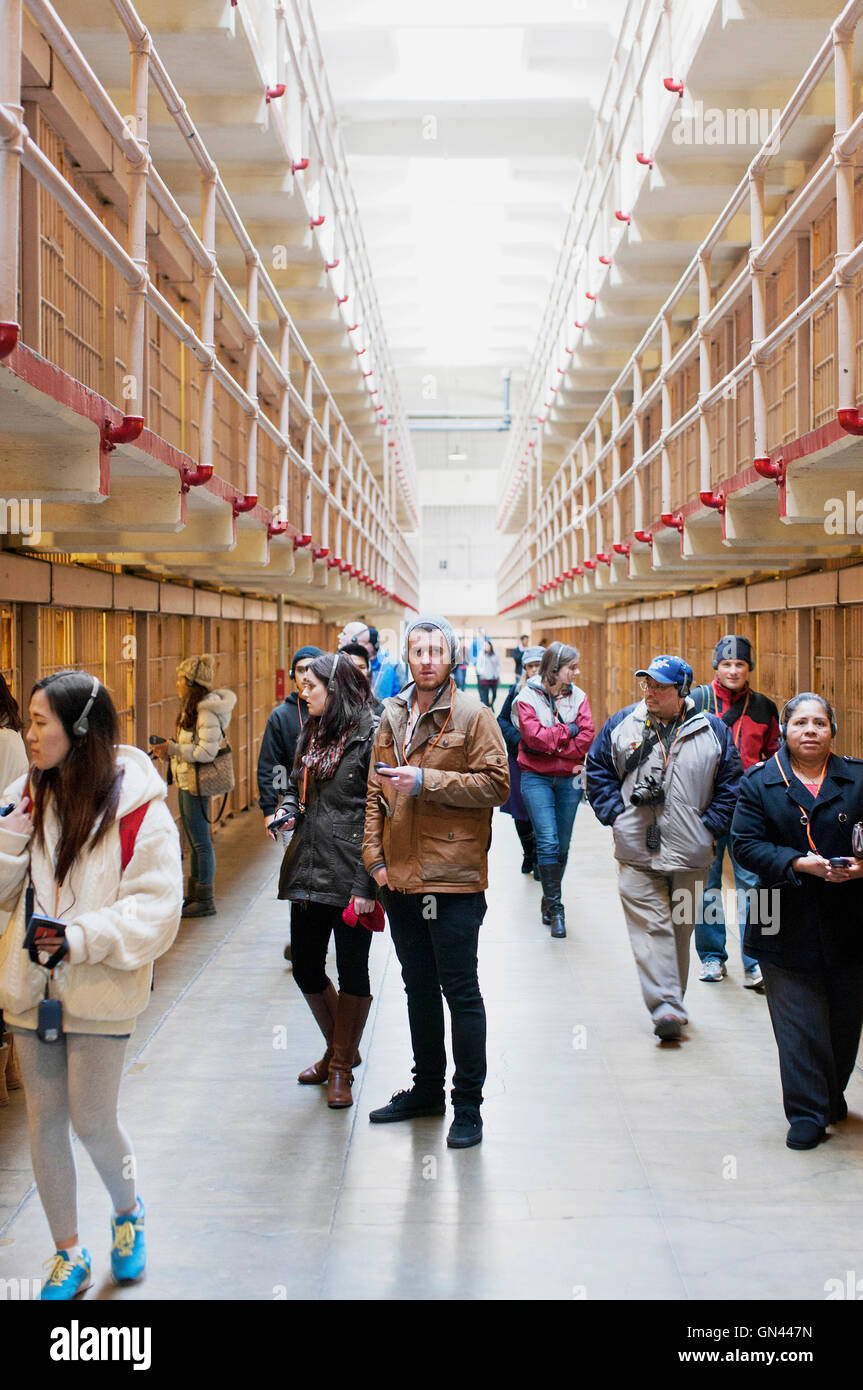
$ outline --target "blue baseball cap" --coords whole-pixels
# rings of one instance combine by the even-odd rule
[[[663,684],[674,685],[680,690],[688,691],[693,679],[693,670],[683,659],[666,654],[653,657],[648,668],[636,671],[634,676],[642,678],[650,676],[658,683]]]

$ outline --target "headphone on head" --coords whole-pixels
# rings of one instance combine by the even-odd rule
[[[788,707],[791,701],[788,701],[783,707],[780,715],[779,732],[783,741],[787,741],[787,715]],[[838,725],[832,707],[828,705],[830,712],[830,724],[832,736],[836,737],[838,730]]]
[[[681,698],[686,698],[689,694],[692,686],[693,676],[692,668],[687,665],[687,672],[684,676],[683,683],[677,686],[678,692]]]
[[[74,736],[81,738],[85,737],[89,729],[89,722],[88,715],[98,693],[100,683],[97,677],[93,677],[93,682],[91,692],[88,700],[81,714],[73,725],[72,730]]]

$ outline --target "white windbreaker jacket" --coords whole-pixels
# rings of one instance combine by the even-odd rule
[[[129,1034],[149,1001],[153,961],[169,949],[178,931],[182,901],[182,876],[178,833],[165,801],[166,787],[147,756],[136,748],[122,745],[117,748],[118,764],[124,771],[116,820],[102,842],[81,854],[61,887],[55,908],[54,862],[60,829],[51,804],[47,807],[44,849],[25,836],[0,828],[0,907],[11,910],[9,924],[0,939],[0,1004],[7,1024],[36,1029],[38,1004],[44,996],[46,970],[33,963],[22,946],[25,930],[25,897],[29,865],[36,894],[36,909],[64,921],[70,950],[49,981],[49,996],[62,1000],[64,1032],[117,1035]],[[144,804],[149,805],[136,835],[133,855],[121,877],[120,818]],[[26,784],[26,774],[3,791],[2,802],[20,801]]]
[[[197,792],[197,779],[195,764],[211,762],[216,758],[221,742],[230,723],[233,709],[237,702],[237,694],[226,688],[217,688],[201,699],[198,705],[196,726],[195,730],[180,730],[176,739],[169,741],[172,775],[179,790]]]

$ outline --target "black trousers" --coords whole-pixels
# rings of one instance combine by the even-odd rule
[[[444,1090],[446,1072],[443,997],[449,1006],[455,1068],[451,1096],[454,1106],[480,1107],[486,1072],[486,1015],[477,977],[477,953],[479,929],[487,909],[484,893],[408,894],[385,888],[381,890],[406,991],[414,1062],[413,1072],[416,1087],[436,1099]]]
[[[293,977],[303,994],[322,994],[330,983],[326,971],[326,960],[331,933],[335,936],[337,968],[340,992],[365,998],[370,995],[368,960],[372,934],[360,924],[352,928],[343,923],[341,907],[314,902],[291,902],[291,940]]]
[[[863,967],[830,967],[824,964],[817,971],[792,971],[762,959],[761,964],[771,1022],[778,1047],[784,1107],[789,1122],[806,1117],[823,1126],[829,1124],[851,1076],[859,1047],[863,1017]]]

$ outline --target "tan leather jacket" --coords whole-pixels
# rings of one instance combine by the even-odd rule
[[[390,888],[407,893],[482,892],[487,886],[487,854],[491,839],[491,811],[509,796],[509,773],[505,744],[493,712],[452,686],[446,687],[428,712],[419,717],[407,760],[403,752],[410,700],[416,690],[412,683],[400,694],[386,700],[374,747],[369,773],[363,855],[367,870],[385,864]],[[416,797],[398,792],[375,772],[374,764],[423,766],[423,786]],[[447,724],[451,690],[453,694],[452,714]]]

